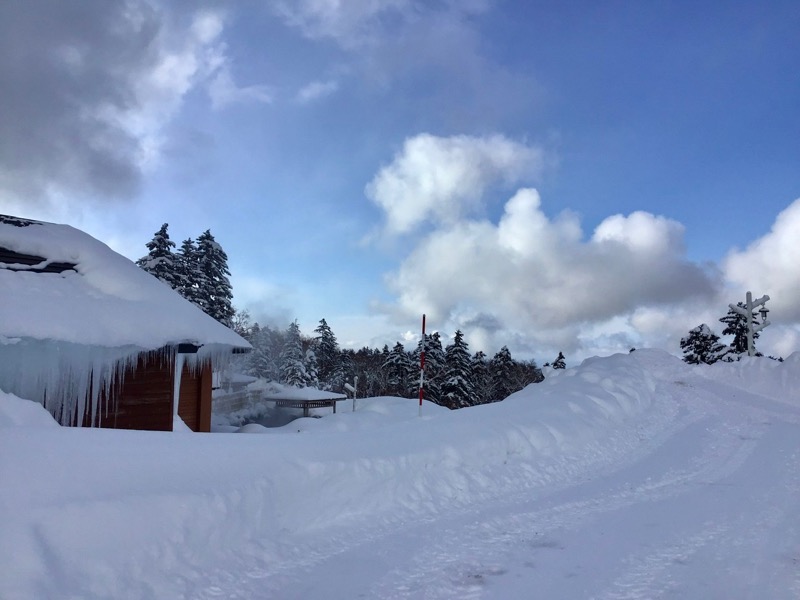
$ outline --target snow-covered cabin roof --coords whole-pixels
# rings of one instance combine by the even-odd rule
[[[54,224],[0,215],[0,342],[10,343],[18,339],[49,340],[109,348],[136,347],[148,350],[184,343],[219,349],[225,347],[250,349],[249,343],[230,329],[221,324],[166,285],[93,237],[68,225]]]

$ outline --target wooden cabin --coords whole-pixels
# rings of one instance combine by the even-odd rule
[[[177,292],[88,234],[68,226],[0,215],[0,390],[43,404],[61,425],[172,431],[177,416],[193,431],[210,431],[212,371],[225,365],[235,353],[250,351],[249,343],[180,296]]]

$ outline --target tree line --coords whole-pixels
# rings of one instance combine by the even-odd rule
[[[423,347],[422,339],[411,352],[399,341],[390,349],[387,344],[381,349],[364,347],[359,350],[341,349],[333,332],[324,318],[320,320],[313,336],[303,336],[295,320],[284,330],[249,323],[247,312],[238,313],[234,328],[251,343],[254,351],[242,358],[241,369],[251,375],[293,386],[310,386],[336,392],[343,392],[345,383],[353,384],[357,376],[357,394],[362,397],[385,396],[416,397],[419,391],[420,357]],[[533,360],[515,360],[506,345],[490,358],[480,350],[472,354],[462,332],[458,330],[450,344],[443,345],[439,332],[425,335],[425,359],[424,398],[451,409],[499,401],[530,384],[544,380],[542,372]],[[564,368],[563,354],[559,356],[559,366],[553,368]]]

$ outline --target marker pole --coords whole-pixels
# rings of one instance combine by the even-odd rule
[[[425,342],[426,340],[425,335],[426,317],[423,313],[422,320],[422,343],[420,355],[420,363],[419,398],[419,416],[422,417],[422,406],[424,394],[424,375],[425,353]]]

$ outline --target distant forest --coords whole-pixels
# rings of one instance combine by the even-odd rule
[[[360,397],[389,396],[414,397],[418,396],[422,340],[413,351],[407,351],[399,341],[391,349],[386,344],[381,350],[364,347],[359,350],[341,349],[333,332],[323,317],[312,336],[303,336],[295,320],[284,331],[249,323],[249,316],[245,310],[236,314],[234,329],[252,344],[253,352],[241,358],[240,369],[250,375],[294,386],[310,386],[343,393],[345,383],[354,384],[354,378],[358,377],[357,392]],[[491,359],[482,352],[471,353],[461,331],[456,331],[451,343],[443,347],[439,332],[425,335],[425,365],[424,398],[451,409],[499,401],[530,384],[544,380],[542,372],[533,360],[523,361],[514,360],[505,345]],[[553,368],[563,368],[563,355],[561,361]]]
[[[252,344],[253,352],[238,359],[237,368],[246,374],[297,387],[309,386],[342,393],[346,382],[353,385],[357,376],[357,392],[360,397],[389,395],[415,398],[419,392],[421,340],[413,351],[407,351],[399,341],[390,349],[387,344],[381,349],[362,348],[357,351],[339,348],[335,335],[323,317],[312,337],[302,335],[296,321],[284,331],[250,322],[248,311],[236,311],[232,305],[232,293],[226,254],[208,229],[195,240],[187,239],[176,252],[165,222],[147,245],[149,253],[135,262],[143,269],[158,278],[220,322],[233,329]],[[452,409],[499,401],[530,384],[543,380],[543,374],[534,361],[515,361],[506,345],[490,358],[481,351],[471,354],[461,331],[456,331],[451,344],[444,347],[438,332],[425,336],[425,361],[424,398]],[[566,367],[562,353],[551,366],[556,369]]]

